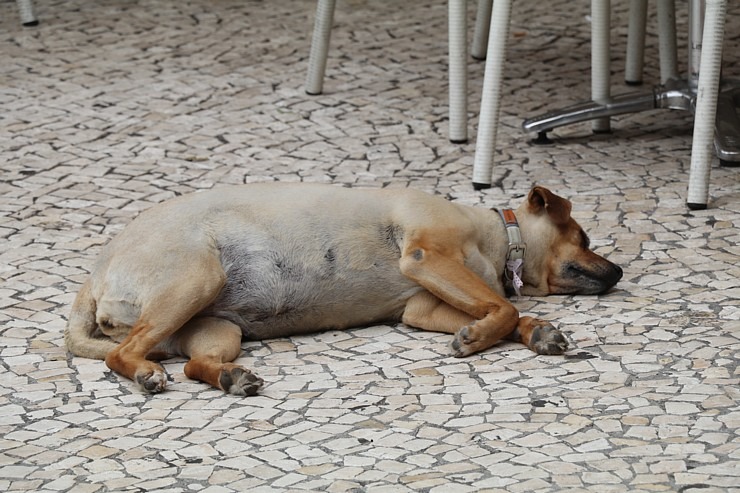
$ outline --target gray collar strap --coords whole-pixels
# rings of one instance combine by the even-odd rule
[[[510,285],[518,296],[522,293],[520,291],[523,285],[522,276],[523,266],[526,250],[526,244],[522,241],[521,234],[517,220],[513,210],[509,209],[502,209],[498,211],[505,225],[509,243],[507,252],[505,272],[505,277],[507,281],[507,285]]]

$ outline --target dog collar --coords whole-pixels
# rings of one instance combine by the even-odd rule
[[[502,209],[498,211],[505,225],[509,243],[507,252],[505,272],[505,277],[508,283],[519,297],[521,293],[520,290],[523,285],[522,276],[523,266],[526,249],[526,245],[522,240],[519,225],[513,210],[509,209]]]

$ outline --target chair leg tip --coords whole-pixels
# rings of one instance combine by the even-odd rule
[[[707,204],[703,203],[695,203],[687,202],[687,207],[691,210],[703,210],[707,209]]]
[[[456,144],[464,144],[468,143],[468,139],[452,139],[451,137],[450,141],[451,143]]]
[[[38,20],[33,20],[35,21],[31,21],[23,23],[23,26],[26,27],[32,27],[40,25]]]
[[[740,167],[740,161],[734,161],[722,159],[720,159],[719,162],[721,167]]]
[[[643,83],[643,81],[641,80],[625,80],[625,84],[629,86],[641,86]]]
[[[481,183],[473,182],[473,189],[477,191],[480,190],[486,189],[490,189],[491,188],[491,184],[489,183]]]
[[[538,146],[548,146],[554,143],[547,135],[547,131],[540,131],[534,139],[531,140],[531,144]]]

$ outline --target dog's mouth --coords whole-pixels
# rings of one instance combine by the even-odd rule
[[[623,277],[623,272],[621,268],[615,264],[605,261],[603,264],[586,266],[572,262],[567,263],[562,266],[558,275],[555,279],[550,280],[550,289],[553,294],[584,294],[588,295],[601,294],[607,291],[615,285]]]

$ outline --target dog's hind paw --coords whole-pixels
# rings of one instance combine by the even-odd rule
[[[242,396],[249,396],[256,395],[259,389],[263,386],[264,382],[261,378],[255,375],[250,371],[241,367],[236,367],[228,369],[222,369],[219,379],[219,384],[224,391],[230,394]]]
[[[568,348],[568,341],[561,332],[548,322],[537,320],[535,325],[532,330],[528,346],[532,350],[538,354],[547,355],[559,355],[564,353]]]
[[[144,373],[137,373],[135,376],[135,380],[144,391],[151,393],[159,393],[165,390],[167,379],[166,373],[161,370],[152,370]]]

